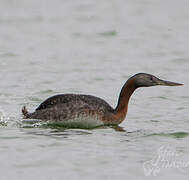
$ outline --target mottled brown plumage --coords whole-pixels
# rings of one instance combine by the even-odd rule
[[[41,103],[33,113],[28,113],[27,108],[23,107],[22,111],[24,118],[31,119],[38,119],[46,121],[50,120],[56,122],[62,122],[67,123],[72,122],[76,123],[78,122],[91,123],[92,126],[104,125],[113,124],[119,124],[124,120],[127,113],[128,105],[129,100],[132,94],[137,88],[142,87],[146,87],[158,85],[173,86],[183,85],[182,84],[166,81],[161,80],[152,75],[143,73],[139,73],[128,79],[121,90],[117,106],[114,110],[107,102],[100,98],[93,96],[89,95],[75,94],[62,94],[53,96]]]

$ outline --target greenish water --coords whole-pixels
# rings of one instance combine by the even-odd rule
[[[188,9],[189,4],[187,0],[179,1],[173,0],[159,1],[142,0],[94,1],[62,1],[12,0],[3,0],[0,7],[0,104],[0,159],[1,165],[0,180],[28,180],[38,179],[42,180],[77,179],[116,179],[123,180],[127,179],[142,180],[149,179],[174,180],[179,179],[188,180],[189,165],[189,120],[188,116],[189,110],[189,87],[188,83],[189,71],[189,30],[189,13]],[[100,127],[92,129],[72,128],[66,127],[61,124],[45,123],[36,120],[28,122],[22,120],[21,109],[25,104],[31,113],[43,100],[50,96],[61,93],[78,93],[95,95],[102,98],[115,108],[121,87],[129,77],[139,72],[147,72],[167,80],[184,83],[184,87],[155,87],[138,89],[133,95],[130,102],[127,118],[120,126]]]

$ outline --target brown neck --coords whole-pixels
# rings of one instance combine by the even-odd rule
[[[135,90],[138,87],[136,87],[133,79],[129,79],[124,85],[121,90],[119,97],[118,103],[116,108],[115,109],[115,115],[116,115],[118,119],[124,119],[127,113],[128,106],[129,100],[132,94]]]

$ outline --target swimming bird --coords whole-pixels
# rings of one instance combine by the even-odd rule
[[[160,85],[165,86],[179,86],[184,84],[182,84],[169,81],[165,81],[158,78],[153,75],[144,73],[138,73],[127,80],[123,86],[120,93],[117,105],[115,108],[111,107],[107,102],[100,98],[91,95],[75,94],[61,94],[53,96],[47,99],[39,105],[33,113],[28,112],[25,106],[23,107],[22,111],[24,118],[29,119],[37,119],[45,121],[59,122],[67,124],[72,124],[73,126],[82,124],[87,127],[92,127],[104,125],[117,125],[121,123],[125,118],[127,113],[129,100],[134,91],[138,88],[143,87],[148,87]]]

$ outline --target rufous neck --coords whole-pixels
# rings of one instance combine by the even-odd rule
[[[129,100],[131,96],[137,87],[136,87],[133,79],[129,79],[124,85],[121,90],[119,97],[118,103],[116,108],[115,109],[115,113],[120,115],[121,116],[126,116],[128,107]]]

